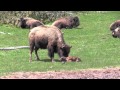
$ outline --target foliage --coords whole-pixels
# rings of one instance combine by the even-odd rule
[[[31,17],[39,20],[43,22],[44,24],[52,22],[58,18],[63,17],[69,15],[74,15],[72,14],[77,12],[75,11],[0,11],[0,23],[5,24],[11,24],[17,26],[18,24],[18,19],[21,17]]]

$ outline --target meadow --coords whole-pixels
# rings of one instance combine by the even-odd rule
[[[42,72],[43,71],[58,71],[73,70],[77,70],[93,68],[101,68],[112,67],[116,66],[119,67],[120,65],[120,39],[112,37],[111,32],[109,29],[110,24],[116,20],[120,19],[120,12],[118,11],[110,11],[102,13],[97,13],[92,11],[88,13],[81,13],[78,15],[80,19],[80,25],[78,28],[68,29],[63,29],[62,32],[64,32],[64,38],[67,44],[71,45],[72,46],[70,54],[72,56],[77,56],[81,58],[82,62],[70,62],[63,64],[59,61],[59,58],[57,54],[55,54],[55,61],[57,62],[53,63],[51,62],[49,56],[48,58],[47,50],[43,50],[39,49],[38,53],[41,60],[40,61],[36,61],[34,57],[36,56],[33,52],[33,60],[30,64],[29,59],[29,49],[22,49],[6,51],[0,51],[0,75],[7,74],[11,72],[19,72],[23,71],[24,72],[31,71],[35,72],[36,71]],[[5,47],[23,46],[27,46],[29,45],[28,40],[28,36],[29,30],[27,29],[23,29],[10,25],[4,24],[0,24],[0,48]]]

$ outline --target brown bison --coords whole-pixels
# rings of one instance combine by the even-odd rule
[[[53,22],[52,26],[55,26],[59,28],[60,29],[64,28],[68,28],[71,29],[79,26],[80,24],[79,18],[76,16],[75,17],[69,16],[70,17],[60,18],[54,22]]]
[[[38,20],[31,18],[20,18],[19,23],[19,25],[18,26],[22,28],[30,28],[30,29],[41,25],[45,25],[43,23]]]
[[[110,30],[112,31],[116,29],[116,28],[120,26],[120,20],[118,20],[114,22],[110,25]]]
[[[115,38],[120,38],[120,27],[117,27],[116,29],[112,31],[112,36]]]
[[[118,38],[116,37],[120,38],[120,20],[118,20],[114,22],[110,25],[110,30],[112,31],[112,35],[114,38]]]
[[[80,62],[82,60],[78,57],[74,56],[70,56],[66,57],[61,57],[60,60],[64,62]]]
[[[35,50],[35,54],[38,61],[39,59],[37,52],[39,48],[44,49],[48,49],[48,54],[51,59],[52,62],[54,62],[54,53],[58,53],[59,57],[67,57],[69,55],[71,46],[67,45],[64,40],[63,35],[60,29],[54,26],[37,26],[39,27],[34,27],[34,28],[30,30],[29,37],[30,53],[30,61],[32,61],[32,54],[33,50]]]

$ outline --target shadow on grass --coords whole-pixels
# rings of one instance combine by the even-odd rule
[[[83,27],[77,27],[74,29],[83,29]]]
[[[41,60],[35,60],[33,61],[37,61],[48,62],[53,62],[49,59],[43,59]],[[62,62],[60,60],[56,59],[53,61],[58,62]]]

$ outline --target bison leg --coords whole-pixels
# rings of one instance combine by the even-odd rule
[[[53,46],[48,46],[48,54],[51,59],[52,62],[56,62],[54,60],[54,50]]]
[[[35,50],[36,60],[40,60],[37,52],[39,48],[36,48],[35,46]]]
[[[32,53],[34,49],[34,45],[30,45],[30,57],[29,62],[33,61],[32,60]]]

